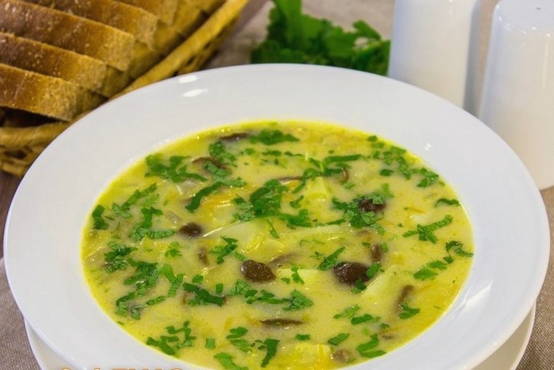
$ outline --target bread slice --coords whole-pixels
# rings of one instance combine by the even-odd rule
[[[208,14],[212,14],[214,11],[224,3],[224,0],[189,0],[193,5]]]
[[[178,0],[117,0],[128,4],[137,7],[141,8],[159,17],[161,21],[167,24],[172,24],[174,18],[175,12],[177,8]]]
[[[44,75],[3,64],[0,64],[0,106],[2,107],[22,110],[62,120],[69,120],[81,113],[89,110],[99,105],[102,101],[101,97],[84,89],[73,83],[57,78]]]
[[[0,62],[8,65],[62,79],[76,84],[84,88],[95,91],[99,91],[102,87],[102,82],[106,77],[106,64],[96,59],[70,51],[35,41],[0,32]]]
[[[137,44],[135,48],[133,60],[130,65],[129,70],[129,74],[134,78],[138,77],[168,54],[172,50],[181,43],[196,29],[205,21],[206,17],[200,9],[193,6],[191,0],[179,0],[179,5],[172,25],[160,24],[155,34],[154,45],[154,49],[147,48],[145,45]]]
[[[56,9],[105,24],[129,33],[133,35],[137,40],[143,42],[148,45],[152,44],[158,20],[156,16],[140,8],[136,7],[120,2],[112,0],[24,0],[24,1]]]
[[[0,0],[0,31],[16,34],[18,36],[45,43],[92,57],[100,60],[120,70],[126,70],[130,62],[135,41],[134,37],[130,34],[100,23],[49,8],[28,3],[18,0]]]

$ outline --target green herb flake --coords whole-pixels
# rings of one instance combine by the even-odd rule
[[[351,320],[351,324],[353,325],[357,325],[362,323],[375,321],[378,319],[373,316],[369,314],[364,314],[364,315],[352,317]]]
[[[424,241],[429,241],[434,244],[437,242],[437,238],[434,233],[435,231],[448,225],[452,223],[453,219],[451,215],[446,215],[442,220],[432,223],[428,225],[422,225],[418,224],[416,230],[412,230],[407,232],[403,234],[403,237],[409,237],[415,235],[419,235],[419,240]]]
[[[280,341],[276,339],[268,338],[263,342],[263,344],[262,349],[266,349],[266,354],[262,361],[261,366],[262,367],[266,367],[269,363],[272,358],[276,355],[277,351],[278,345]]]
[[[291,293],[291,297],[288,300],[289,305],[283,308],[283,310],[288,311],[292,311],[299,310],[313,306],[313,301],[311,300],[307,297],[297,290],[293,290]]]
[[[381,270],[381,264],[377,262],[378,263],[372,263],[369,267],[366,272],[366,275],[370,280],[374,278]]]
[[[104,266],[105,270],[109,273],[119,270],[124,270],[128,266],[128,262],[127,257],[130,253],[136,250],[136,248],[126,246],[126,245],[112,241],[107,244],[111,249],[110,251],[104,254],[105,265]]]
[[[104,219],[103,214],[105,210],[105,208],[101,205],[97,205],[93,211],[92,213],[93,223],[93,229],[98,230],[103,230],[108,229],[109,226],[106,220]]]
[[[456,255],[463,257],[472,257],[473,253],[464,250],[463,247],[463,243],[459,241],[450,241],[446,243],[445,247],[447,252],[451,253],[452,250]]]
[[[241,327],[238,327],[230,329],[230,333],[226,337],[231,344],[241,351],[246,353],[251,351],[252,344],[242,337],[248,333],[248,329]]]
[[[286,134],[279,130],[275,130],[263,129],[256,135],[250,136],[249,141],[252,143],[261,143],[267,145],[273,145],[278,144],[284,142],[298,142],[299,139],[290,134]]]
[[[412,317],[420,312],[420,309],[418,308],[413,308],[409,306],[406,304],[401,304],[401,311],[399,314],[400,319],[408,319]]]
[[[333,318],[337,319],[346,318],[350,319],[351,318],[360,310],[360,306],[356,304],[357,305],[350,306],[346,308],[341,312],[333,316]]]
[[[246,367],[241,366],[237,365],[234,361],[234,357],[233,356],[229,354],[224,352],[220,352],[213,356],[220,364],[225,370],[248,370],[248,368]]]
[[[208,149],[210,156],[217,160],[219,162],[223,164],[227,164],[232,165],[236,160],[236,156],[227,150],[222,141],[217,141],[211,144],[210,144]]]
[[[215,349],[216,345],[216,341],[215,338],[206,338],[205,341],[205,348],[210,349]]]
[[[331,254],[330,255],[325,257],[323,261],[319,264],[318,269],[323,271],[328,270],[334,267],[337,263],[339,255],[345,250],[345,247],[340,247]]]
[[[376,350],[375,348],[379,346],[379,340],[377,334],[373,334],[371,337],[370,341],[361,344],[356,347],[356,349],[358,352],[362,357],[371,358],[380,356],[386,353],[384,351]]]
[[[304,280],[303,280],[298,272],[298,268],[297,266],[293,266],[291,269],[292,272],[291,277],[293,281],[300,284],[304,284]]]
[[[217,264],[222,264],[224,261],[226,256],[230,255],[238,246],[236,239],[226,237],[222,237],[225,244],[214,247],[209,253],[217,256],[216,259]]]
[[[414,278],[420,280],[427,280],[435,278],[438,274],[436,272],[426,267],[423,267],[415,273],[413,275]]]
[[[196,285],[187,283],[183,283],[184,290],[190,293],[194,293],[195,297],[191,300],[187,300],[188,304],[192,306],[213,304],[218,306],[222,306],[225,302],[225,298],[223,297],[210,294],[207,290]]]
[[[311,339],[311,335],[309,334],[297,334],[295,337],[296,340],[301,341],[306,341]]]
[[[349,333],[341,333],[329,339],[327,342],[328,343],[332,345],[336,346],[345,341],[350,335]]]
[[[457,199],[453,199],[441,198],[435,202],[434,207],[437,207],[443,204],[446,205],[451,206],[455,206],[457,207],[461,205],[459,201]]]
[[[168,164],[164,163],[161,154],[156,154],[146,157],[146,164],[148,169],[145,175],[147,177],[154,176],[169,180],[175,183],[179,183],[189,179],[203,182],[208,180],[199,174],[187,172],[187,166],[182,162],[187,158],[182,156],[171,156],[168,160]]]
[[[198,209],[201,203],[202,199],[210,195],[215,192],[224,185],[222,182],[215,182],[213,184],[203,188],[196,193],[189,201],[185,208],[191,213]]]

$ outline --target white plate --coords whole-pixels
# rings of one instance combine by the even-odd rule
[[[488,128],[469,114],[433,95],[397,81],[361,72],[325,67],[286,65],[255,65],[212,70],[183,76],[152,85],[102,106],[71,127],[53,142],[36,161],[19,186],[9,213],[4,241],[7,275],[17,303],[25,318],[49,346],[73,364],[81,368],[107,367],[162,368],[183,367],[184,363],[153,350],[128,335],[99,308],[88,290],[82,271],[79,246],[82,228],[98,195],[113,178],[129,165],[167,142],[205,128],[244,120],[293,118],[330,121],[375,133],[398,143],[423,158],[456,189],[472,220],[476,250],[472,270],[465,286],[450,309],[436,324],[408,344],[384,356],[352,368],[431,370],[469,369],[482,362],[507,340],[530,311],[544,279],[549,255],[549,229],[542,199],[527,171],[511,149]]]
[[[529,342],[531,335],[535,318],[535,305],[531,311],[509,339],[496,351],[487,359],[473,370],[515,370],[521,359]],[[72,368],[73,366],[57,354],[44,343],[26,321],[25,326],[30,345],[37,361],[42,370],[48,370],[68,368]]]

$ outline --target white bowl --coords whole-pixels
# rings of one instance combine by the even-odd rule
[[[506,340],[522,321],[533,305],[545,276],[549,250],[549,234],[546,215],[540,195],[525,168],[508,146],[480,121],[442,99],[400,82],[366,73],[333,68],[291,65],[255,65],[214,70],[177,77],[140,90],[102,106],[71,127],[49,146],[30,169],[16,193],[8,218],[4,243],[8,279],[17,302],[26,319],[46,343],[70,362],[82,368],[189,368],[193,367],[156,351],[137,341],[120,329],[96,304],[85,282],[80,259],[81,231],[95,200],[112,179],[137,160],[173,140],[213,126],[255,119],[297,119],[329,121],[375,133],[398,143],[424,159],[452,184],[466,207],[473,225],[476,250],[471,273],[462,291],[446,314],[419,337],[389,354],[354,367],[358,369],[396,369],[427,370],[468,369],[480,363]]]

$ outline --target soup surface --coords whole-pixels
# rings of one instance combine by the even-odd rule
[[[169,355],[209,368],[240,369],[323,369],[345,366],[387,354],[424,331],[446,311],[469,273],[473,248],[471,228],[467,217],[452,188],[418,158],[377,136],[326,124],[299,122],[255,122],[211,130],[178,141],[147,157],[117,178],[100,197],[83,234],[82,257],[85,273],[95,298],[111,318],[136,339]]]

